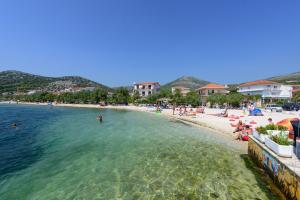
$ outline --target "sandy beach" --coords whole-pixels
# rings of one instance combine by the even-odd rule
[[[291,118],[300,117],[300,112],[293,111],[273,112],[262,110],[264,116],[249,116],[241,110],[233,109],[228,109],[228,113],[229,117],[225,117],[213,116],[224,111],[224,109],[205,108],[205,114],[198,114],[195,116],[180,116],[179,111],[175,111],[175,115],[173,115],[172,109],[163,109],[161,113],[162,115],[197,124],[201,126],[215,130],[227,134],[231,134],[234,129],[231,125],[236,123],[241,120],[248,125],[251,121],[256,123],[251,125],[254,127],[267,125],[268,121],[268,118],[272,118],[274,123],[276,123],[282,120],[287,118]],[[109,109],[119,109],[145,112],[154,113],[153,109],[149,109],[149,107],[141,106],[127,105],[129,106],[117,105],[113,105],[103,106],[91,104],[53,104],[53,106],[60,107],[90,108]],[[34,105],[49,105],[46,103],[39,103],[19,102],[19,104]],[[230,117],[231,116],[235,116],[235,118]]]
[[[213,130],[230,137],[234,138],[233,130],[236,129],[230,124],[236,124],[240,119],[246,124],[250,124],[254,128],[258,126],[263,126],[268,124],[268,118],[272,118],[274,123],[276,123],[284,119],[289,118],[294,118],[300,116],[300,112],[291,112],[287,111],[279,112],[270,112],[262,110],[264,116],[249,116],[241,110],[229,109],[228,112],[229,117],[221,117],[213,115],[220,113],[225,110],[221,109],[205,108],[205,114],[198,114],[195,116],[180,116],[178,111],[176,111],[174,116],[172,109],[162,109],[161,115],[174,119],[182,121],[190,124],[199,126]],[[129,105],[127,106],[115,106],[111,105],[107,106],[94,105],[90,104],[53,104],[53,106],[62,107],[92,108],[105,109],[123,109],[127,110],[144,112],[155,113],[153,107],[152,109],[148,108],[150,107]],[[36,103],[20,102],[20,104],[35,105],[47,105],[47,103]],[[236,116],[234,117],[230,117],[231,116]]]
[[[246,124],[251,124],[253,128],[259,126],[263,126],[268,124],[268,119],[272,117],[274,124],[284,119],[288,118],[292,118],[299,117],[300,112],[270,112],[263,110],[264,116],[249,116],[246,114],[244,114],[242,110],[237,110],[229,109],[228,111],[229,117],[220,117],[213,115],[218,114],[224,111],[223,109],[219,109],[205,108],[205,114],[198,114],[195,116],[180,116],[178,111],[176,111],[174,116],[172,109],[163,109],[161,113],[163,115],[180,120],[182,120],[196,124],[225,134],[233,136],[234,127],[231,126],[231,124],[236,124],[240,119]],[[107,106],[103,108],[118,109],[124,109],[136,111],[153,112],[153,111],[146,107],[132,106]],[[229,116],[236,116],[234,118]]]

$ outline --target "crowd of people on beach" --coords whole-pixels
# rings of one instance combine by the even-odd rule
[[[253,134],[254,127],[256,123],[255,121],[247,122],[248,121],[243,122],[243,120],[239,118],[241,117],[250,116],[263,116],[263,114],[261,110],[257,108],[255,104],[251,103],[247,104],[242,105],[242,109],[245,116],[239,116],[229,115],[228,111],[228,107],[226,107],[223,111],[219,113],[207,114],[208,115],[219,117],[232,119],[232,121],[240,120],[235,124],[230,123],[232,128],[233,127],[234,128],[233,132],[235,140],[248,141],[249,137],[249,136]],[[178,106],[173,105],[172,108],[172,113],[173,115],[184,116],[193,116],[196,118],[197,114],[204,114],[205,112],[205,108],[206,107],[202,106],[195,108],[189,107],[184,105]],[[273,122],[272,118],[269,118],[267,123],[265,124],[273,124]]]
[[[174,104],[172,108],[173,112],[173,115],[175,115],[177,111],[178,113],[178,115],[181,116],[196,116],[196,114],[204,114],[204,107],[199,107],[194,109],[190,107],[185,106],[185,105],[177,107]]]
[[[241,120],[239,120],[237,124],[233,127],[235,127],[235,130],[232,132],[236,134],[235,137],[236,140],[239,140],[248,141],[249,137],[249,136],[253,134],[253,128],[249,125],[248,125]],[[268,124],[274,124],[274,122],[273,122],[272,118],[268,118]]]

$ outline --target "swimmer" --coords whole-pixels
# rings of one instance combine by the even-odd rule
[[[16,123],[12,123],[11,127],[14,128],[18,127],[17,126],[17,124]]]
[[[98,115],[100,116],[97,116],[97,120],[99,120],[100,124],[103,120],[103,119],[102,115]]]

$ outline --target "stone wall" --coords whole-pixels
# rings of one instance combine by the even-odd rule
[[[257,165],[267,171],[275,183],[286,196],[290,200],[300,200],[300,179],[298,175],[291,169],[287,165],[280,161],[280,158],[276,155],[263,144],[258,141],[254,138],[250,136],[248,146],[248,152]]]

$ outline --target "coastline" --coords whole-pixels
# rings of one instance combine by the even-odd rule
[[[257,123],[253,127],[265,125],[267,124],[267,119],[272,118],[275,123],[279,121],[287,118],[298,117],[299,113],[283,112],[284,113],[263,112],[265,116],[246,116],[242,110],[234,110],[230,109],[228,110],[229,116],[231,115],[238,116],[238,119],[227,118],[215,116],[214,114],[220,113],[224,110],[218,109],[205,108],[205,114],[198,114],[195,116],[178,116],[178,110],[174,116],[172,109],[163,109],[160,115],[171,119],[169,120],[174,120],[203,129],[206,129],[220,136],[232,141],[232,145],[240,149],[244,152],[247,152],[247,142],[243,141],[237,141],[234,139],[235,135],[233,133],[234,127],[231,126],[232,122],[234,124],[241,120],[246,123],[253,122]],[[84,108],[109,109],[134,111],[151,113],[154,114],[153,110],[146,107],[129,105],[128,106],[118,105],[114,105],[102,106],[94,104],[53,104],[54,107],[61,107]],[[47,106],[47,103],[38,103],[22,102],[18,102],[18,104],[27,105],[40,105]],[[7,104],[7,102],[2,102],[2,104]]]
[[[230,126],[223,126],[222,124],[225,124],[224,118],[216,119],[220,117],[210,116],[205,114],[198,115],[196,119],[189,116],[185,116],[173,115],[172,109],[164,109],[160,114],[160,116],[165,117],[171,120],[183,123],[201,129],[205,129],[209,131],[218,137],[223,138],[231,144],[229,146],[237,150],[242,153],[247,153],[247,142],[238,141],[234,139],[231,128]],[[154,114],[156,113],[146,107],[129,105],[128,106],[120,105],[114,105],[102,106],[94,104],[61,104],[53,104],[54,107],[59,107],[82,108],[91,108],[100,110],[104,109],[125,110],[137,112],[145,112],[150,114]],[[46,103],[40,103],[22,102],[18,102],[18,104],[22,105],[45,106],[49,105]],[[220,125],[220,123],[215,123],[215,119],[223,121]],[[8,104],[8,102],[2,103],[0,101],[0,104]],[[220,109],[216,109],[217,112],[220,112]],[[11,104],[16,104],[15,102]],[[208,116],[208,118],[204,117]]]
[[[231,128],[227,126],[217,126],[217,124],[213,123],[212,124],[208,124],[203,121],[205,121],[203,117],[202,116],[202,120],[198,118],[194,119],[193,118],[189,116],[185,116],[173,115],[171,109],[164,109],[161,113],[161,115],[169,118],[174,120],[178,120],[188,124],[193,125],[200,127],[209,129],[212,131],[220,133],[220,134],[228,136],[232,133]],[[128,106],[118,105],[112,106],[114,105],[103,106],[92,104],[63,104],[59,103],[61,104],[53,104],[54,107],[62,107],[83,108],[88,108],[107,109],[126,110],[143,112],[152,113],[156,113],[152,111],[151,111],[146,107],[137,106],[129,105]],[[18,104],[25,105],[39,105],[46,106],[49,104],[45,103],[40,103],[22,102],[18,102]],[[211,122],[211,120],[219,118],[220,117],[213,116],[209,116]],[[221,111],[222,110],[216,109],[217,111]],[[205,114],[201,115],[204,116],[208,116]]]

